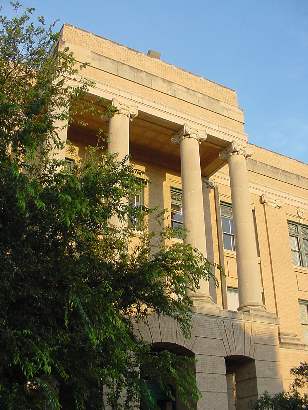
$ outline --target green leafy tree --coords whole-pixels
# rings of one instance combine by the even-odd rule
[[[302,394],[297,390],[302,389],[307,392],[308,382],[308,363],[303,361],[298,367],[291,369],[291,374],[294,378],[294,382],[292,383],[291,388],[289,392],[282,392],[277,394],[273,396],[269,395],[267,392],[259,398],[254,407],[255,410],[299,410],[308,409],[308,394]]]
[[[36,19],[34,9],[24,9],[15,2],[13,18],[0,15],[0,278],[0,409],[24,410],[47,409],[102,409],[107,401],[116,409],[130,409],[141,397],[149,408],[156,408],[146,378],[151,376],[168,392],[168,381],[176,382],[183,401],[189,405],[198,399],[198,392],[191,368],[191,358],[179,358],[167,352],[152,352],[150,346],[135,336],[133,324],[152,314],[165,315],[176,319],[185,335],[189,335],[192,302],[186,290],[196,291],[201,279],[208,279],[213,268],[196,249],[181,243],[167,247],[163,232],[155,253],[151,248],[153,236],[145,227],[135,240],[133,227],[126,223],[129,219],[143,221],[151,209],[133,209],[125,199],[137,192],[143,182],[129,164],[105,153],[100,142],[89,149],[82,163],[69,170],[52,154],[63,147],[59,135],[61,122],[78,117],[82,108],[92,115],[106,109],[101,100],[92,105],[86,97],[90,83],[78,75],[84,66],[77,64],[69,50],[57,50],[58,33],[40,17]],[[145,378],[141,377],[140,369],[146,369]],[[114,218],[122,223],[113,225]]]

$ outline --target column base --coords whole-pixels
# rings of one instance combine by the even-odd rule
[[[266,312],[266,309],[264,305],[257,305],[251,304],[247,305],[239,306],[238,311],[243,312],[248,312],[248,313],[257,311],[257,312],[261,311],[262,312]]]

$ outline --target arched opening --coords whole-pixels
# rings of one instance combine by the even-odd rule
[[[228,410],[245,410],[249,408],[252,403],[256,400],[258,395],[257,390],[256,368],[254,359],[243,356],[236,356],[230,356],[225,358],[228,396]]]
[[[156,405],[158,410],[187,410],[187,406],[182,402],[179,387],[173,377],[168,377],[168,379],[164,380],[167,390],[163,389],[161,385],[157,379],[150,377],[144,369],[142,372],[145,378],[147,386]],[[182,346],[171,343],[154,343],[151,347],[153,354],[165,352],[169,352],[175,355],[179,358],[186,358],[190,360],[185,361],[185,367],[184,371],[189,372],[195,377],[195,372],[194,353]],[[149,410],[145,403],[141,402],[140,410]],[[191,408],[196,408],[196,404],[192,406]],[[181,361],[179,361],[179,362],[181,366]]]

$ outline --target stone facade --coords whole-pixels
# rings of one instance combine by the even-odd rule
[[[266,390],[272,393],[287,389],[291,383],[289,369],[308,359],[307,331],[303,314],[306,305],[308,322],[308,266],[302,258],[294,265],[289,241],[288,220],[296,227],[308,227],[308,165],[249,144],[244,129],[244,115],[238,105],[235,91],[136,51],[65,24],[61,32],[60,47],[69,47],[79,61],[90,63],[83,74],[94,81],[90,97],[100,96],[117,108],[117,112],[109,121],[100,118],[85,128],[72,124],[63,134],[75,147],[75,155],[71,150],[61,153],[68,157],[82,157],[85,146],[93,141],[97,126],[104,127],[109,137],[108,149],[123,157],[129,154],[132,162],[150,182],[145,188],[143,198],[147,206],[170,210],[172,206],[171,188],[182,189],[184,227],[188,230],[187,241],[199,249],[212,261],[224,267],[224,275],[218,269],[215,273],[219,287],[205,281],[193,297],[195,309],[191,339],[185,340],[174,322],[167,318],[150,317],[146,323],[135,328],[148,343],[183,347],[196,356],[196,379],[203,398],[198,403],[198,409],[225,410],[249,408],[249,403]],[[160,229],[154,218],[148,222],[152,230]],[[223,204],[231,215],[224,216],[221,208]],[[238,306],[231,305],[231,299],[238,296]],[[224,218],[230,228],[230,232],[225,231]],[[163,222],[168,226],[172,223],[170,217]],[[232,244],[235,237],[236,250]]]

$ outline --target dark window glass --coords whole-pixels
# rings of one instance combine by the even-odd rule
[[[183,220],[182,199],[182,190],[177,188],[171,187],[170,191],[171,197],[171,226],[175,231],[178,230],[183,230]]]
[[[64,168],[65,166],[65,171],[69,172],[69,173],[73,171],[74,168],[76,163],[74,159],[66,157],[65,159],[65,163]]]

